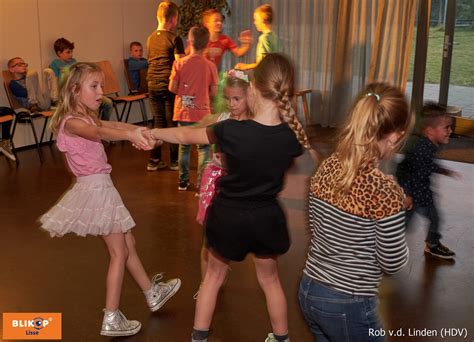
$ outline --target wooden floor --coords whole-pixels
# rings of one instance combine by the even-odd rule
[[[63,341],[107,341],[99,333],[104,302],[104,281],[108,258],[101,238],[68,236],[54,239],[39,229],[37,218],[51,207],[72,182],[55,146],[44,145],[43,149],[45,161],[41,164],[34,149],[19,150],[19,167],[0,156],[0,193],[3,199],[0,208],[0,312],[61,312],[63,316]],[[113,339],[132,341],[189,341],[195,305],[193,296],[199,285],[199,252],[203,231],[195,221],[197,203],[193,191],[177,192],[177,172],[168,170],[146,172],[147,153],[135,150],[127,143],[117,143],[106,147],[113,169],[112,178],[137,224],[134,230],[138,250],[148,273],[165,272],[165,277],[180,277],[183,285],[177,295],[158,312],[150,314],[139,289],[127,274],[124,282],[121,309],[129,318],[141,320],[143,326],[142,331],[134,337]],[[442,328],[467,329],[468,338],[445,338],[449,341],[474,340],[473,254],[474,164],[448,162],[448,166],[464,174],[462,182],[438,176],[435,180],[442,216],[443,242],[458,254],[455,262],[442,261],[423,255],[424,222],[418,220],[406,231],[411,253],[409,265],[397,275],[385,278],[381,286],[380,309],[388,336],[390,328],[406,335],[399,338],[389,337],[389,341],[441,341]],[[263,341],[271,330],[265,307],[264,297],[257,283],[251,258],[247,258],[244,262],[232,265],[229,279],[219,298],[209,341]],[[313,169],[308,155],[302,155],[290,171],[281,199],[287,214],[292,240],[291,250],[280,259],[280,275],[288,299],[290,336],[293,342],[314,341],[299,311],[297,291],[309,238],[305,209],[307,181]],[[438,337],[410,337],[409,333],[428,331],[436,333]]]

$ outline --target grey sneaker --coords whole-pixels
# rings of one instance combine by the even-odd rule
[[[290,340],[291,339],[287,338],[286,339],[282,341],[278,341],[275,337],[273,333],[269,333],[267,338],[266,338],[265,342],[290,342]]]
[[[169,168],[170,170],[177,171],[179,170],[179,166],[178,162],[171,162]]]
[[[111,311],[104,309],[104,316],[103,320],[102,327],[100,334],[106,336],[130,336],[136,334],[141,328],[141,323],[135,320],[127,320],[126,318],[120,310]]]
[[[166,282],[159,282],[163,277],[163,273],[159,273],[154,275],[152,279],[152,287],[149,291],[145,292],[147,303],[151,311],[154,312],[161,308],[179,289],[181,285],[181,280],[178,278],[171,279]]]
[[[147,165],[147,171],[157,171],[158,169],[162,169],[167,167],[167,164],[164,162],[160,160],[154,160],[150,159]]]
[[[5,156],[13,161],[16,161],[16,158],[12,150],[12,148],[11,143],[7,140],[0,143],[0,153],[3,153]]]

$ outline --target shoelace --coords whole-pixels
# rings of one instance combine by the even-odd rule
[[[159,283],[159,280],[163,279],[164,275],[164,272],[163,272],[155,274],[152,278],[151,281],[154,284]]]

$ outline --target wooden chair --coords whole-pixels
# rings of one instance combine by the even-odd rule
[[[13,122],[14,120],[14,116],[12,115],[6,114],[8,115],[4,115],[0,116],[0,124],[2,124],[10,121]],[[10,136],[9,140],[11,144],[13,154],[15,157],[17,165],[18,163],[19,165],[19,161],[13,141],[13,132]],[[3,137],[2,138],[3,140]]]
[[[309,107],[306,94],[307,95],[312,93],[312,89],[301,89],[303,90],[296,91],[296,99],[297,101],[300,96],[302,101],[303,106],[303,110],[305,125],[303,126],[308,127],[310,124],[310,114]]]
[[[13,76],[9,70],[2,70],[4,88],[11,108],[15,111],[15,119],[13,125],[12,132],[11,136],[13,137],[18,123],[24,123],[29,124],[32,130],[33,135],[37,149],[40,161],[43,161],[40,145],[43,141],[44,135],[46,131],[47,125],[49,118],[53,115],[54,111],[43,111],[31,113],[28,109],[22,107],[18,102],[11,91],[9,86],[9,82],[13,79]],[[32,120],[38,118],[43,118],[44,122],[41,135],[39,141],[38,139],[35,127],[34,120]],[[49,141],[52,141],[53,134],[51,133]]]
[[[112,100],[117,117],[119,121],[122,121],[124,114],[127,109],[127,114],[125,120],[126,123],[128,120],[132,104],[135,102],[139,102],[143,121],[146,124],[148,120],[146,115],[145,108],[144,100],[147,96],[144,94],[134,94],[123,96],[119,96],[120,88],[118,79],[109,61],[100,61],[95,63],[101,68],[104,73],[105,77],[104,94]],[[117,104],[122,103],[124,104],[120,116],[118,113]]]

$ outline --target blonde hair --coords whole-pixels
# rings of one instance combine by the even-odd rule
[[[255,13],[258,13],[262,19],[265,24],[272,24],[273,20],[273,10],[271,6],[272,5],[266,4],[260,6],[255,9]]]
[[[384,83],[374,83],[366,86],[364,90],[360,93],[353,104],[344,127],[341,132],[336,152],[342,166],[342,170],[338,178],[338,184],[336,188],[336,192],[346,193],[350,188],[361,167],[377,162],[381,157],[378,142],[390,134],[396,132],[404,134],[394,147],[394,151],[401,147],[413,123],[404,94],[399,89]]]
[[[254,78],[253,82],[255,86],[264,98],[271,100],[277,103],[280,115],[282,121],[288,123],[289,127],[293,130],[299,142],[307,149],[311,149],[311,145],[303,128],[296,116],[293,103],[295,94],[294,87],[294,68],[288,59],[280,53],[270,53],[263,58],[254,71]]]
[[[157,11],[157,17],[159,21],[164,22],[170,22],[172,18],[179,15],[179,9],[177,5],[171,1],[164,1],[159,4]]]
[[[90,63],[77,63],[70,67],[65,76],[65,80],[60,86],[58,106],[51,120],[50,127],[52,131],[57,132],[62,121],[66,115],[71,115],[83,117],[90,116],[99,125],[101,124],[97,117],[97,112],[93,111],[80,103],[78,97],[82,87],[82,85],[87,76],[95,73],[103,75],[102,71],[96,64]]]

